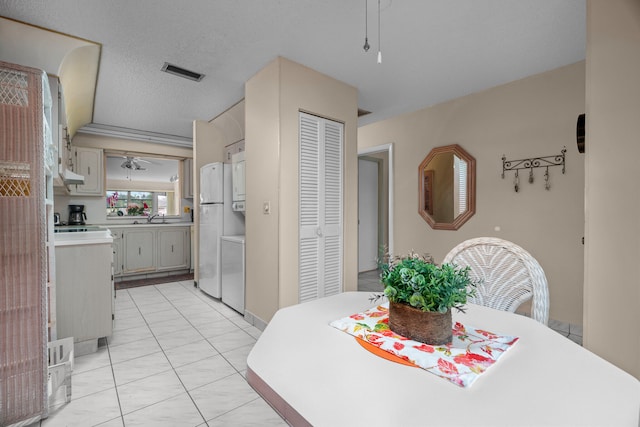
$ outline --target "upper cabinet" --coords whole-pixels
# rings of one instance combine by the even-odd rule
[[[182,197],[188,199],[193,199],[193,160],[190,158],[186,158],[183,162],[183,173],[181,178],[182,182]]]
[[[95,196],[104,196],[104,189],[103,182],[104,178],[103,155],[103,150],[94,148],[82,147],[74,147],[74,172],[80,175],[84,176],[84,184],[70,185],[70,194],[74,195]]]
[[[224,157],[224,163],[232,163],[232,159],[234,155],[245,151],[245,142],[243,139],[232,144],[225,146]]]

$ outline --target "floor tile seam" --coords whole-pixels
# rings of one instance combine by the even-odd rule
[[[189,365],[193,363],[197,363],[205,359],[205,358],[186,364],[179,366],[174,366],[174,364],[164,351],[162,350],[170,365],[173,371],[176,376],[192,402],[196,408],[198,412],[202,418],[204,423],[208,426],[207,420],[197,403],[184,383],[182,379],[176,369],[185,366]],[[219,351],[217,355],[220,355]],[[208,357],[213,357],[212,355]],[[234,366],[230,364],[232,367]],[[212,383],[207,383],[210,384]]]
[[[208,341],[208,338],[204,336],[204,334],[199,330],[197,326],[193,323],[174,305],[172,301],[169,300],[170,304],[179,312],[183,319],[189,323],[202,337],[204,339]],[[208,304],[207,305],[213,310],[222,315],[224,319],[228,320],[229,321],[234,324],[237,328],[242,330],[243,329],[234,323],[226,316],[221,312],[215,309],[216,308]],[[212,345],[214,344],[209,343],[219,354],[220,352]],[[155,335],[155,334],[152,329],[152,333]],[[152,328],[149,325],[150,329]],[[145,318],[145,322],[147,322],[146,320]]]
[[[123,342],[113,345],[115,344],[111,344],[110,343],[111,347],[116,347],[127,344],[130,344],[134,342],[142,340],[152,338],[156,338],[153,335],[153,332],[151,330],[149,331],[152,335],[147,337],[139,337],[135,338],[130,341]]]
[[[253,337],[250,333],[240,327],[234,323],[235,327],[236,325],[237,330],[226,332],[222,334],[214,336],[217,338],[225,335],[232,334],[232,333],[240,331],[243,332],[248,336],[253,339],[257,341],[257,339]],[[210,338],[204,338],[208,340]],[[213,338],[215,337],[210,337]]]
[[[198,385],[197,387],[191,388],[193,389],[187,391],[190,395],[190,393],[202,388],[210,385],[238,374],[238,372],[232,372],[227,375],[223,376],[205,384]]]
[[[134,413],[160,403],[165,402],[183,393],[179,392],[163,399],[146,405],[129,412],[125,413],[123,413],[123,423],[124,421],[124,417],[125,417]],[[181,383],[183,387],[184,391],[184,392],[188,394],[188,392],[184,386],[185,385]],[[202,419],[206,421],[207,420],[203,417],[198,407],[198,411],[202,417]],[[197,409],[197,404],[196,407]]]
[[[233,408],[226,411],[212,418],[204,420],[207,422],[207,423],[222,417],[247,405],[253,402],[259,398],[261,398],[259,394],[258,397]],[[251,387],[252,391],[257,394],[257,392]]]
[[[147,326],[151,331],[152,335],[156,341],[157,345],[159,346],[161,350],[160,350],[168,362],[175,375],[179,378],[178,379],[182,385],[183,389],[188,392],[188,391],[183,383],[175,369],[174,365],[171,361],[166,352],[162,347],[155,332],[152,330],[146,319],[144,319],[145,323],[147,324]],[[192,324],[188,321],[189,320],[183,317],[189,324]],[[194,327],[199,334],[202,334],[198,330]],[[171,304],[173,307],[173,304],[168,300]],[[203,335],[203,339],[207,340],[205,339]],[[215,348],[213,349],[217,351]],[[198,411],[200,412],[199,408]],[[205,419],[204,416],[203,419]],[[162,371],[165,372],[167,371]],[[115,382],[115,377],[114,380]],[[143,317],[144,318],[144,314]]]
[[[248,347],[250,345],[246,345],[230,350],[229,350],[223,353],[219,353],[224,360],[230,365],[232,366],[232,368],[246,380],[246,379],[240,370],[238,370],[230,360],[226,358],[224,354],[232,352],[244,347]],[[252,344],[249,344],[252,346],[256,343]]]
[[[168,368],[161,371],[154,372],[151,374],[131,380],[129,380],[120,384],[119,385],[116,381],[116,388],[119,387],[123,387],[131,384],[137,381],[147,379],[156,375],[163,374],[173,370],[173,366]]]
[[[208,341],[205,337],[201,339],[183,343],[172,347],[166,348],[164,348],[161,343],[160,345],[162,350],[165,351],[169,351],[178,349],[185,346],[197,343],[203,341],[207,341],[210,346],[217,352],[219,353],[219,351],[213,347],[214,346],[210,343]]]
[[[243,347],[247,347],[249,345],[255,345],[255,343],[242,345],[239,347],[237,347],[231,348],[222,352],[212,343],[210,341],[210,343],[217,352],[221,355],[237,350]],[[232,363],[225,357],[224,360],[225,360],[230,364]],[[208,339],[207,341],[209,341]],[[234,367],[235,369],[235,366]]]
[[[163,350],[160,348],[160,350],[157,350],[143,355],[139,355],[126,360],[114,362],[113,361],[111,365],[113,368],[113,365],[120,365],[120,364],[128,362],[145,357],[158,353],[159,353]]]
[[[182,319],[184,319],[190,326],[192,328],[204,339],[206,340],[207,339],[198,328],[197,326],[193,324],[190,320],[181,313]],[[151,329],[151,332],[157,340],[156,332],[154,332],[151,328],[151,326],[148,327]],[[179,329],[173,332],[179,332],[183,329]],[[147,322],[146,320],[145,318],[145,322]],[[158,344],[160,345],[159,341]]]
[[[110,366],[113,381],[117,400],[118,404],[118,408],[120,413],[120,418],[122,421],[124,427],[123,412],[121,403],[114,371],[113,366],[113,362],[111,358],[111,356],[109,344],[107,339],[107,351],[109,359],[109,368]]]
[[[117,312],[114,312],[114,320],[123,320],[121,321],[127,320],[138,319],[143,316],[142,313],[138,312],[136,315],[130,316],[121,317]]]

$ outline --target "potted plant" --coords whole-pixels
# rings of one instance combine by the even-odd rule
[[[382,282],[385,286],[384,295],[389,299],[389,328],[398,334],[414,340],[433,345],[439,345],[451,342],[452,336],[452,324],[451,309],[463,310],[468,297],[475,294],[475,284],[469,276],[469,267],[463,268],[448,264],[437,266],[429,255],[420,255],[412,251],[406,257],[386,257],[388,261],[380,264]]]

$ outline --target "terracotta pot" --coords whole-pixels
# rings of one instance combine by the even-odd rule
[[[389,327],[393,332],[411,339],[417,341],[432,345],[438,345],[447,344],[452,341],[452,318],[450,308],[446,313],[432,312],[425,312],[421,310],[405,304],[390,302],[389,311]]]

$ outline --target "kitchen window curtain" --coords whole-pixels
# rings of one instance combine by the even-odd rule
[[[47,415],[47,363],[46,359],[47,343],[46,281],[47,277],[45,238],[46,227],[45,204],[44,138],[42,82],[43,72],[36,69],[0,62],[0,426],[25,425],[35,422]]]

